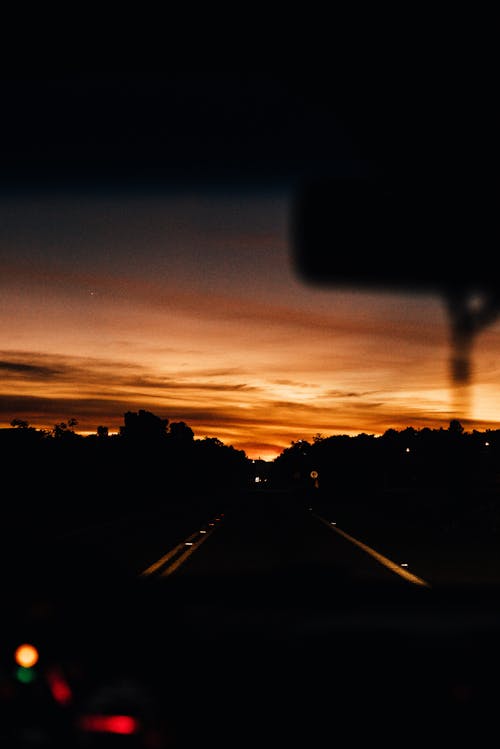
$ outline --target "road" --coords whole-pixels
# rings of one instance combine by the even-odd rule
[[[18,549],[17,567],[29,578],[43,575],[47,581],[76,581],[82,576],[87,580],[120,582],[136,578],[161,579],[171,575],[212,580],[237,577],[241,586],[245,579],[271,575],[288,576],[291,586],[298,586],[301,580],[328,579],[330,584],[340,585],[375,582],[397,584],[429,584],[414,570],[409,570],[404,559],[391,559],[341,527],[324,508],[311,506],[306,500],[284,492],[255,491],[220,502],[172,503],[155,510],[129,512],[116,519],[56,531],[47,535],[41,532],[33,537],[33,545]]]
[[[371,497],[362,504],[321,497],[313,492],[307,497],[285,492],[256,490],[235,495],[206,498],[200,497],[157,503],[156,509],[137,507],[112,517],[61,520],[52,517],[43,524],[35,520],[28,531],[24,522],[8,530],[5,524],[1,548],[5,568],[11,570],[12,582],[20,578],[37,585],[66,580],[68,584],[82,576],[98,585],[134,579],[138,576],[162,578],[170,574],[212,578],[266,574],[288,576],[296,582],[302,578],[325,579],[341,584],[381,581],[396,583],[397,578],[414,576],[431,585],[500,583],[500,548],[495,533],[476,532],[471,521],[466,519],[455,533],[438,529],[424,502],[418,512],[407,510],[404,495],[397,501],[381,506]],[[181,553],[172,551],[185,543]],[[213,520],[217,528],[209,525]]]
[[[286,493],[249,492],[222,502],[179,504],[153,511],[129,513],[116,520],[60,532],[19,549],[9,572],[17,593],[3,632],[11,647],[20,639],[36,639],[47,659],[54,658],[73,679],[80,713],[129,710],[170,736],[161,748],[198,746],[206,742],[220,746],[280,746],[293,741],[312,747],[347,732],[350,743],[383,739],[385,745],[401,745],[400,723],[411,725],[411,737],[423,740],[431,729],[435,737],[450,739],[450,720],[460,735],[477,734],[477,704],[467,703],[466,692],[478,663],[494,666],[500,658],[491,645],[497,639],[496,618],[492,631],[481,631],[479,658],[474,646],[460,638],[459,657],[453,644],[462,631],[461,610],[435,607],[434,586],[400,558],[392,558],[345,530],[323,509]],[[481,702],[488,717],[488,702],[481,691]],[[24,601],[26,614],[19,614]]]

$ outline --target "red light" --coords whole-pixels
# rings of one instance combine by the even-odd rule
[[[80,717],[79,724],[80,729],[87,732],[99,732],[124,735],[131,735],[137,733],[139,729],[139,723],[135,717],[124,715],[86,715]]]
[[[64,706],[68,705],[72,699],[72,692],[70,687],[63,674],[57,669],[52,669],[47,672],[47,681],[52,695],[55,701]]]

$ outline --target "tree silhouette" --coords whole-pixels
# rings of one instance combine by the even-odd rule
[[[458,436],[463,434],[464,432],[464,428],[461,423],[458,419],[452,419],[449,424],[448,432],[449,430],[450,434],[452,434]]]
[[[73,428],[79,423],[75,418],[71,418],[66,422],[62,422],[55,424],[52,430],[52,436],[57,439],[66,438],[70,436],[76,436]]]
[[[171,438],[177,442],[188,443],[193,441],[194,437],[194,433],[192,429],[183,421],[179,422],[174,422],[170,424],[169,433]]]
[[[124,425],[120,430],[121,436],[129,440],[150,442],[165,438],[167,434],[167,429],[169,421],[167,418],[162,418],[157,416],[151,412],[140,408],[138,412],[127,411],[124,415]]]
[[[29,423],[26,421],[19,418],[14,418],[10,423],[11,426],[15,428],[22,429],[26,429],[29,427]]]

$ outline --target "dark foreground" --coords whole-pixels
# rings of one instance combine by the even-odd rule
[[[497,585],[478,580],[472,584],[445,581],[435,553],[414,529],[405,528],[411,570],[429,585],[413,584],[389,570],[317,519],[316,514],[333,522],[331,504],[311,506],[319,496],[297,497],[283,493],[256,492],[228,500],[128,515],[74,532],[60,530],[50,538],[31,538],[4,567],[5,575],[1,673],[1,744],[7,746],[84,746],[193,747],[205,743],[220,747],[357,745],[363,742],[381,742],[385,746],[413,746],[425,741],[484,745],[495,728],[496,706],[500,697],[497,675],[500,664],[500,599]],[[210,537],[169,576],[140,574],[198,528],[212,530]],[[13,677],[12,652],[21,641],[35,642],[41,654],[34,682],[25,685]],[[95,730],[104,716],[127,716],[132,733],[128,736]],[[387,532],[377,549],[401,562],[404,535]],[[49,684],[56,672],[71,693],[67,702],[61,702]],[[336,509],[352,534],[358,530],[339,505]]]

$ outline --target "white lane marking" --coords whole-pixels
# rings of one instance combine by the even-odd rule
[[[214,526],[208,531],[204,530],[195,532],[189,536],[186,540],[178,544],[159,559],[140,573],[140,577],[147,577],[152,575],[166,565],[171,559],[175,560],[160,573],[162,577],[170,574],[182,564],[200,545],[215,530],[215,523],[208,523]],[[197,541],[194,540],[199,536]]]
[[[162,566],[174,556],[180,552],[182,548],[184,548],[185,543],[190,541],[195,538],[198,533],[196,532],[191,535],[186,541],[178,544],[177,545],[149,567],[140,573],[142,577],[143,576],[148,576],[154,573],[158,569]]]
[[[161,572],[160,576],[163,577],[169,576],[171,574],[182,564],[186,561],[189,556],[197,550],[202,543],[214,532],[215,528],[209,532],[201,536],[196,544],[187,547],[184,553],[176,559],[175,559],[171,565]]]
[[[428,582],[411,573],[406,569],[397,564],[365,544],[343,531],[337,525],[332,525],[329,521],[314,513],[312,514],[323,523],[331,530],[337,533],[360,548],[393,572],[407,580],[415,584],[427,587],[431,587]]]

